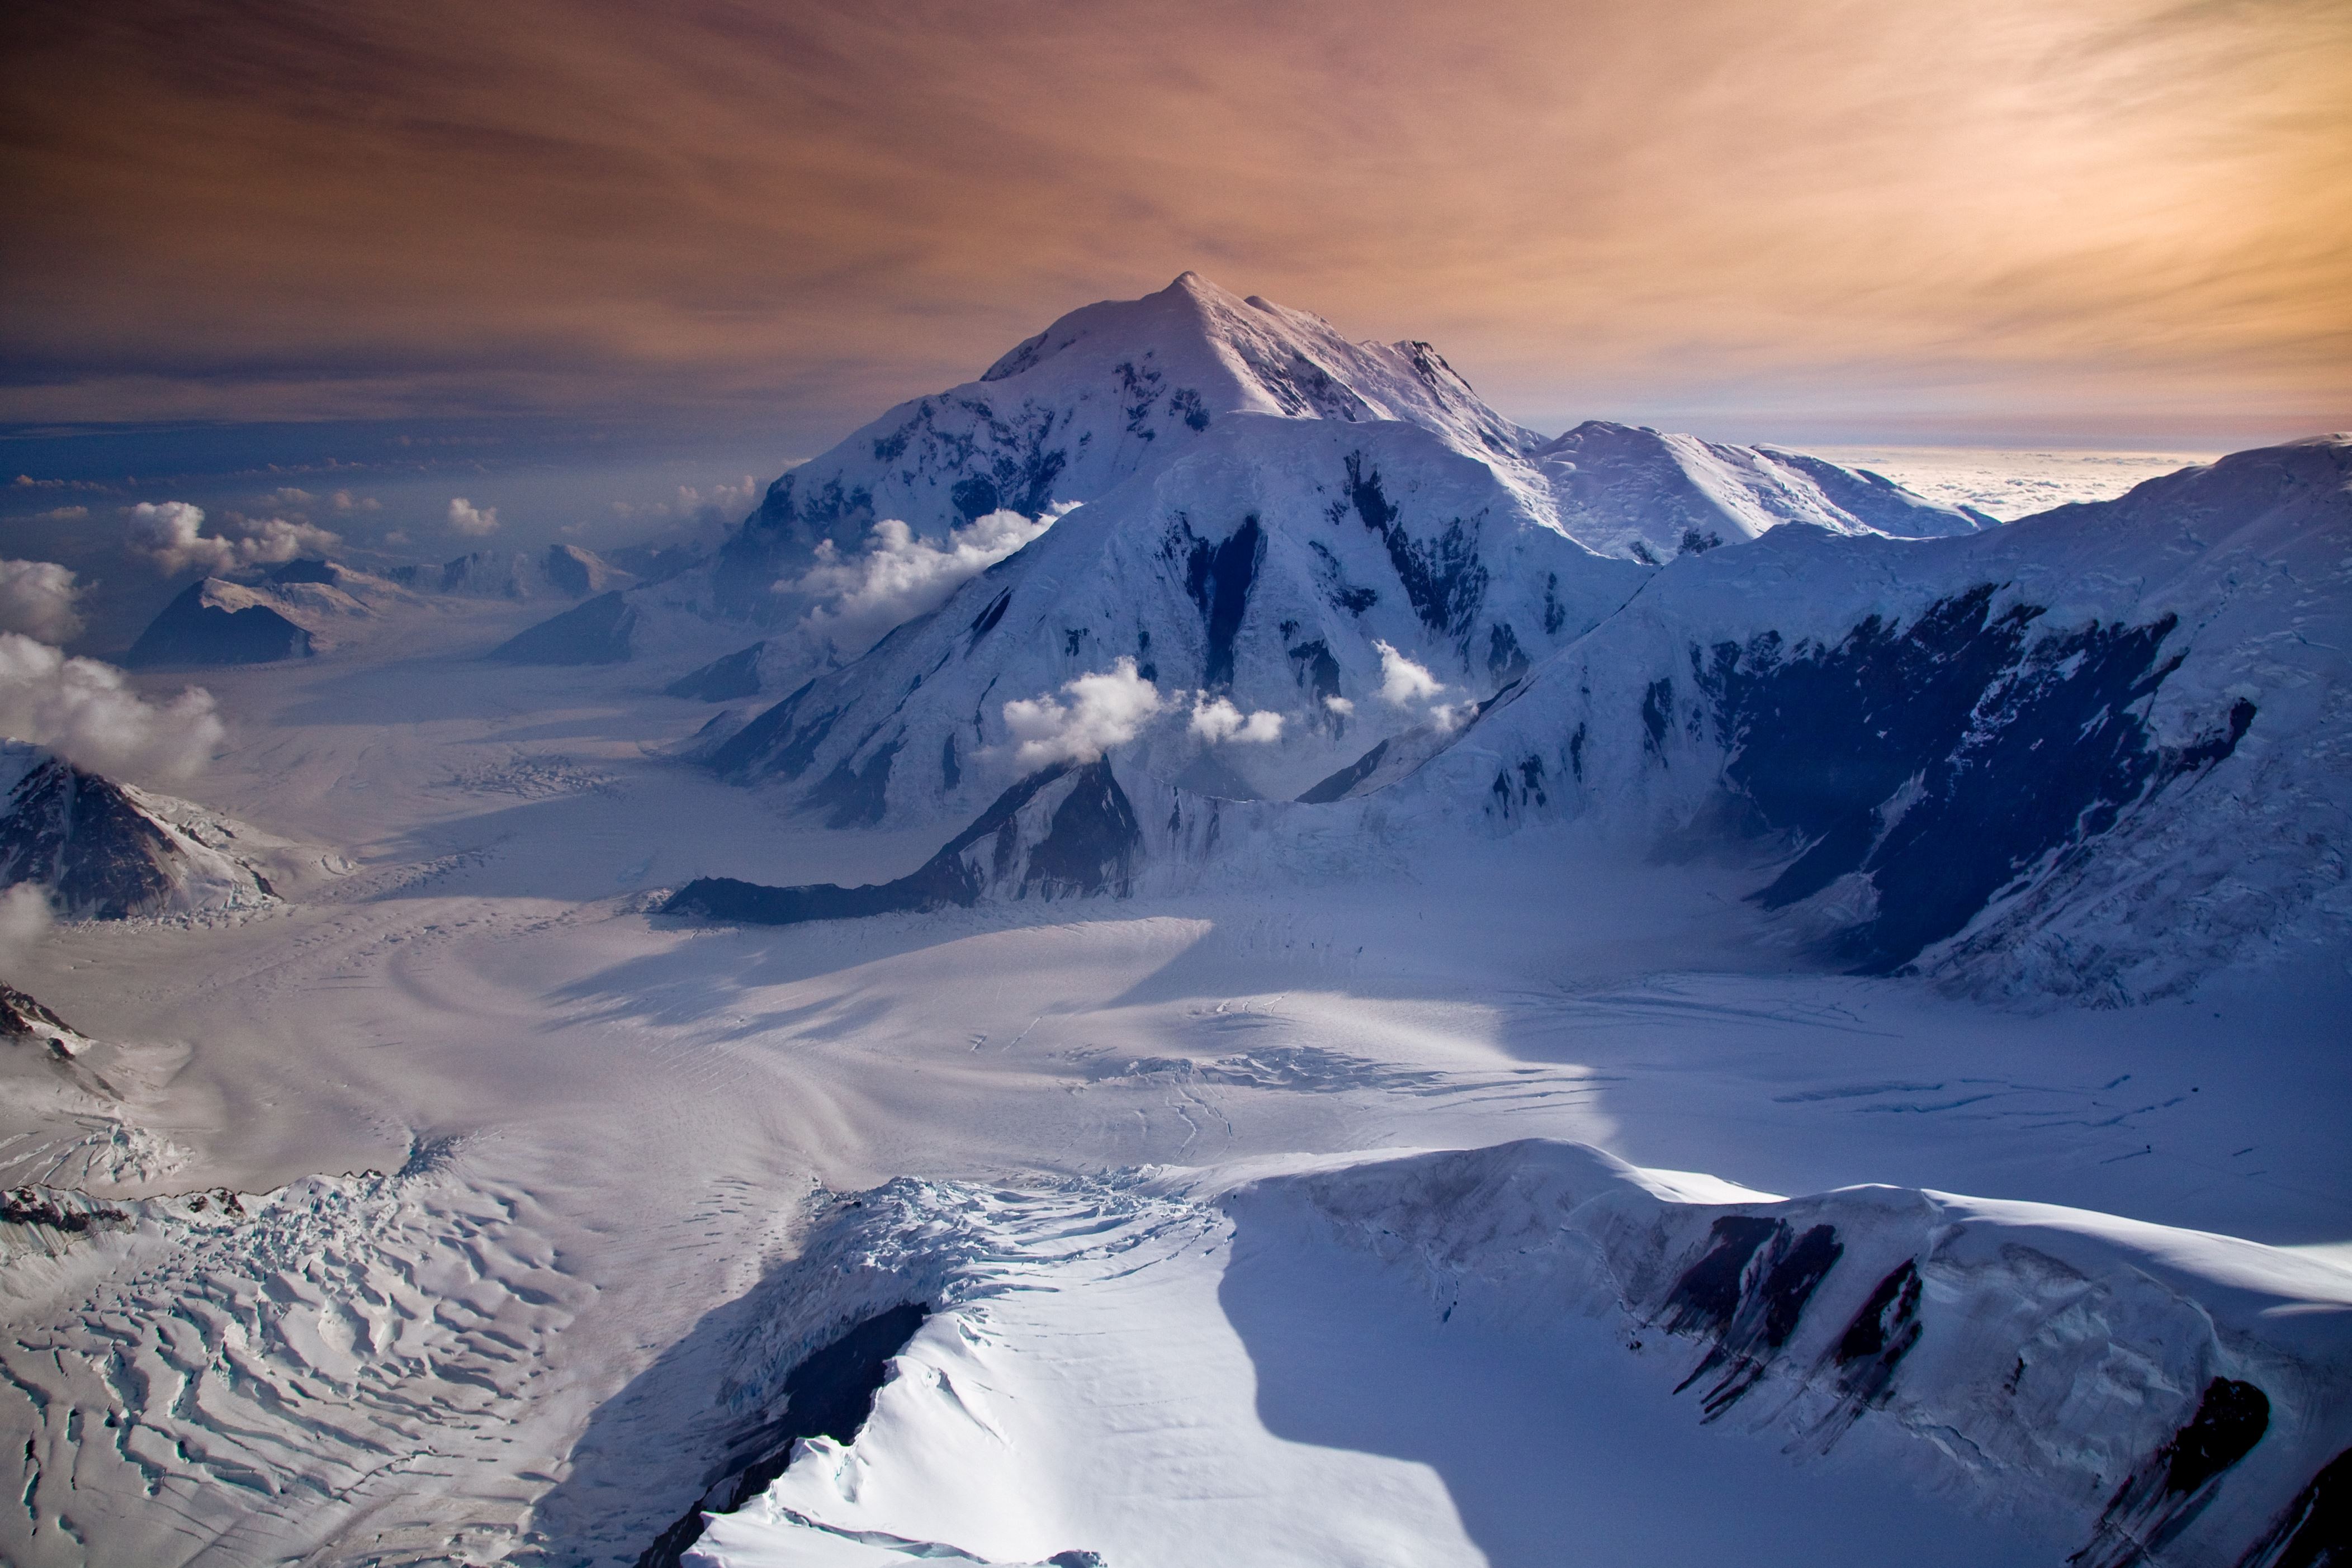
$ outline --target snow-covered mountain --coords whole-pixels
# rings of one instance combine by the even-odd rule
[[[471,552],[437,565],[415,565],[393,568],[383,575],[388,580],[417,591],[520,600],[550,598],[581,599],[631,586],[637,580],[633,573],[617,568],[594,552],[572,544],[556,543],[541,551],[487,550]]]
[[[1772,446],[1746,447],[1591,420],[1537,450],[1535,462],[1551,486],[1562,529],[1597,551],[1656,562],[1757,538],[1769,528],[1795,521],[1848,534],[1875,533],[1895,538],[1943,537],[2000,526],[1987,514],[1932,503],[1876,475]]]
[[[2351,1421],[2338,1391],[2352,1362],[2336,1322],[2352,1302],[2352,1276],[2280,1249],[2071,1209],[1871,1186],[1783,1199],[1685,1173],[1640,1169],[1579,1144],[1537,1140],[1398,1156],[1265,1159],[1227,1170],[1142,1172],[1033,1195],[903,1180],[830,1204],[729,1372],[747,1449],[783,1451],[706,1492],[685,1563],[713,1568],[933,1559],[999,1568],[1153,1561],[1179,1497],[1217,1499],[1183,1521],[1192,1561],[1289,1561],[1266,1542],[1326,1547],[1303,1561],[1356,1560],[1325,1545],[1359,1531],[1402,1561],[1451,1561],[1466,1525],[1488,1561],[1573,1561],[1602,1514],[1645,1549],[1598,1561],[1738,1562],[1750,1513],[1679,1522],[1696,1470],[1728,1462],[1702,1425],[1759,1432],[1792,1458],[1863,1448],[1872,1468],[1960,1498],[1983,1536],[1940,1560],[1998,1563],[2316,1564],[2334,1561]],[[1322,1444],[1413,1459],[1439,1473],[1461,1513],[1416,1511],[1404,1482],[1361,1496],[1316,1484]],[[1806,1526],[1813,1561],[1887,1561],[1869,1521],[1825,1513]],[[1555,1400],[1613,1434],[1642,1433],[1648,1463],[1622,1468],[1559,1438]],[[1767,1506],[1790,1510],[1792,1466]]]
[[[2352,439],[2336,437],[2250,452],[1987,534],[1920,541],[1782,527],[1741,548],[1695,552],[1563,627],[1559,653],[1474,685],[1475,639],[1409,644],[1476,698],[1380,737],[1341,729],[1362,751],[1284,806],[1246,806],[1171,765],[1172,722],[1141,723],[1104,747],[1134,807],[1128,878],[1265,874],[1351,838],[1437,857],[1463,837],[1561,823],[1616,850],[1729,857],[1756,867],[1752,901],[1801,944],[1838,965],[1876,973],[1917,967],[1957,985],[2129,1000],[2169,994],[2232,959],[2346,936],[2341,843],[2352,830],[2352,602],[2341,564],[2352,556]],[[994,662],[974,662],[986,634],[957,619],[983,600],[1010,617],[1023,585],[1019,556],[942,615],[780,705],[713,752],[722,768],[818,779],[807,798],[838,825],[877,820],[910,797],[943,809],[961,800],[921,773],[908,790],[896,758],[954,727],[934,701],[998,758],[1023,756],[970,694],[1042,641],[1036,624]],[[1245,695],[1298,721],[1265,656],[1213,669],[1258,671]],[[897,655],[895,705],[858,706],[864,667]],[[1087,513],[1118,514],[1107,500],[1033,549],[1041,561],[1080,543]],[[1181,680],[1207,679],[1207,619],[1188,643]],[[1267,753],[1261,771],[1334,749],[1328,743]],[[1369,696],[1360,661],[1342,692]],[[1135,581],[1116,564],[1093,577]]]
[[[409,599],[407,590],[391,580],[331,561],[305,559],[276,566],[247,583],[208,576],[174,598],[146,628],[124,658],[125,666],[136,668],[260,664],[310,657],[345,643],[386,601]]]
[[[1792,528],[1667,569],[1635,601],[1468,726],[1401,788],[1390,810],[1449,812],[1477,798],[1491,826],[1575,818],[1623,842],[1696,846],[1745,842],[1775,860],[1754,896],[1838,962],[1873,970],[1916,965],[1959,980],[2121,998],[2162,994],[2256,945],[2290,946],[2344,924],[2338,844],[2352,827],[2352,716],[2345,706],[2352,609],[2342,564],[2352,553],[2352,440],[2336,437],[2244,453],[2142,486],[2116,502],[2070,507],[1975,538],[1906,544]]]
[[[836,827],[969,814],[1045,759],[1095,749],[1094,727],[1118,735],[1123,769],[1139,778],[1184,779],[1204,793],[1240,799],[1294,796],[1381,738],[1489,696],[1618,609],[1649,575],[1639,564],[1596,556],[1562,534],[1488,463],[1405,421],[1343,423],[1231,413],[1181,458],[1135,476],[960,589],[939,612],[899,628],[866,656],[805,685],[709,751],[709,766],[740,782],[782,781]]]
[[[0,889],[28,883],[45,890],[54,909],[67,917],[106,920],[254,905],[274,897],[270,883],[231,847],[236,829],[215,819],[198,819],[157,797],[81,768],[37,746],[0,739]]]
[[[1540,438],[1494,413],[1430,345],[1353,343],[1323,319],[1255,298],[1240,298],[1189,271],[1160,292],[1134,301],[1105,301],[1070,313],[1013,349],[972,382],[893,407],[825,454],[777,479],[719,558],[718,602],[739,612],[771,620],[796,608],[768,591],[778,579],[805,568],[822,540],[854,549],[877,519],[899,518],[928,536],[1004,508],[1034,517],[1055,503],[1089,502],[1136,475],[1184,455],[1229,415],[1418,423],[1458,453],[1521,458]]]
[[[1906,537],[1970,531],[1990,519],[1919,500],[1885,480],[1775,449],[1749,449],[1591,423],[1551,443],[1489,409],[1428,343],[1354,343],[1318,317],[1226,291],[1190,272],[1154,296],[1087,306],[1016,347],[975,382],[900,405],[775,482],[711,567],[627,596],[634,615],[617,632],[599,615],[592,641],[625,657],[662,615],[710,614],[751,620],[777,632],[710,677],[681,683],[681,695],[740,695],[747,671],[778,696],[870,639],[842,651],[791,631],[813,612],[823,622],[843,562],[855,567],[901,528],[911,549],[972,553],[961,534],[982,518],[1032,519],[1034,528],[1213,448],[1226,420],[1416,427],[1432,436],[1426,451],[1439,464],[1478,463],[1517,510],[1600,554],[1652,564],[1789,520]],[[589,618],[573,611],[546,645],[577,644]]]

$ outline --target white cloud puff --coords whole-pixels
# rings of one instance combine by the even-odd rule
[[[74,571],[54,562],[0,559],[0,632],[18,632],[47,643],[60,644],[79,634],[84,626],[75,606],[80,589]]]
[[[1190,725],[1192,732],[1211,744],[1229,742],[1240,744],[1265,744],[1279,741],[1284,725],[1284,716],[1267,709],[1244,715],[1228,697],[1208,698],[1204,695],[1195,700]]]
[[[42,746],[93,771],[136,779],[176,779],[199,768],[222,744],[226,733],[209,692],[190,687],[166,703],[149,702],[131,690],[122,671],[94,660],[67,657],[56,648],[15,632],[0,632],[0,735]]]
[[[1435,696],[1446,689],[1427,668],[1414,662],[1385,641],[1377,641],[1374,645],[1381,658],[1382,673],[1381,699],[1394,706],[1404,706]]]
[[[919,538],[905,521],[885,518],[872,526],[863,554],[844,559],[830,540],[818,545],[816,564],[803,576],[776,584],[777,591],[803,593],[824,601],[803,619],[810,634],[845,658],[864,652],[898,625],[939,607],[965,581],[1017,551],[1052,528],[1058,513],[1034,519],[1002,509],[950,531],[942,544]]]
[[[452,497],[446,516],[450,531],[467,537],[483,537],[496,530],[499,524],[496,507],[478,507],[465,497]]]
[[[131,549],[167,576],[195,568],[213,575],[240,566],[285,562],[306,553],[324,554],[341,545],[340,536],[309,523],[280,518],[251,519],[231,515],[222,526],[227,531],[203,532],[207,514],[191,502],[139,503],[129,510]]]
[[[1135,659],[1123,657],[1107,673],[1091,673],[1068,682],[1061,688],[1071,699],[1066,705],[1049,695],[1007,702],[1002,709],[1007,728],[1015,743],[1014,762],[1026,772],[1060,761],[1092,761],[1109,748],[1134,739],[1145,722],[1160,711],[1163,702],[1156,685],[1139,675]]]
[[[1332,713],[1342,717],[1352,716],[1355,711],[1355,704],[1349,699],[1338,695],[1328,695],[1324,698],[1324,706]]]

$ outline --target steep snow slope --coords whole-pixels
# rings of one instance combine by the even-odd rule
[[[2352,821],[2352,439],[2337,437],[2245,453],[2141,486],[2116,502],[2070,507],[1972,538],[1910,545],[1792,529],[1664,570],[1632,604],[1475,722],[1407,787],[1407,810],[1483,796],[1490,822],[1562,814],[1640,842],[1745,836],[1793,856],[1757,893],[1844,962],[1881,969],[1914,964],[1963,983],[2078,992],[2111,999],[2162,995],[2234,956],[2339,942],[2352,915],[2343,855]]]
[[[711,750],[709,764],[733,779],[784,781],[835,827],[971,813],[1053,753],[1024,752],[1004,705],[1055,697],[1068,682],[1129,665],[1149,687],[1121,767],[1136,779],[1189,779],[1213,795],[1294,795],[1385,734],[1431,723],[1433,712],[1485,698],[1619,607],[1647,575],[1641,566],[1597,557],[1561,535],[1489,465],[1414,424],[1391,421],[1355,424],[1232,414],[1188,452],[1065,517],[1049,533],[963,587],[935,614],[902,627],[863,658],[811,682]],[[1194,716],[1202,697],[1231,704],[1231,725],[1262,713],[1259,730],[1224,734]]]
[[[44,889],[57,912],[71,918],[107,919],[254,906],[272,898],[270,884],[233,848],[241,831],[236,826],[75,767],[47,750],[22,742],[0,740],[0,888],[26,884]],[[244,829],[257,850],[272,841]]]
[[[1189,272],[1155,296],[1085,307],[1015,348],[977,382],[895,408],[815,460],[779,477],[712,567],[628,596],[636,618],[595,634],[626,657],[665,615],[719,613],[787,629],[821,603],[835,563],[861,561],[889,523],[918,549],[939,549],[978,519],[1007,516],[1034,527],[1192,455],[1223,420],[1254,416],[1351,425],[1411,424],[1435,437],[1432,450],[1485,465],[1513,506],[1604,554],[1652,563],[1790,520],[1907,537],[1970,531],[1989,518],[1927,503],[1881,479],[1782,451],[1727,446],[1593,423],[1550,444],[1489,410],[1427,343],[1351,343],[1319,318],[1227,292]],[[824,639],[777,635],[746,659],[762,691],[781,695],[829,662]],[[730,665],[696,686],[733,693],[746,673]],[[577,614],[550,638],[575,640]]]
[[[1057,501],[1086,501],[1190,449],[1224,416],[1245,413],[1356,423],[1399,419],[1423,426],[1457,452],[1517,457],[1539,439],[1488,410],[1428,344],[1355,344],[1318,317],[1231,294],[1189,271],[1159,293],[1134,301],[1106,301],[1072,312],[1011,350],[973,382],[895,407],[817,459],[778,478],[722,555],[715,577],[719,603],[736,612],[771,618],[799,608],[769,593],[770,583],[806,567],[819,540],[852,549],[877,519],[900,518],[929,536],[1004,507],[1034,517]]]
[[[1299,794],[1298,807],[1251,806],[1171,760],[1171,721],[1120,735],[1110,766],[1136,806],[1120,887],[1304,873],[1347,840],[1395,845],[1403,859],[1456,854],[1465,838],[1550,819],[1580,821],[1595,845],[1732,856],[1759,867],[1750,896],[1820,956],[1872,973],[1920,967],[1953,985],[2123,1001],[2172,994],[2239,957],[2334,949],[2352,928],[2343,845],[2352,823],[2352,439],[2336,437],[2248,453],[2144,485],[2116,502],[2073,507],[1988,535],[1907,542],[1796,527],[1665,569],[1556,658],[1481,702],[1382,709],[1390,732]],[[868,676],[861,664],[795,695],[713,753],[723,768],[793,777],[840,756],[805,803],[831,807],[834,825],[883,818],[898,749],[949,727],[916,727],[925,680],[956,657],[950,646],[903,681],[899,706],[860,708],[835,696]],[[1278,680],[1234,688],[1292,722]],[[1456,680],[1465,662],[1422,643],[1414,649]],[[958,668],[960,702],[991,665]],[[1265,750],[1328,762],[1333,746]],[[972,896],[1026,894],[980,879]]]
[[[1973,532],[1998,523],[1983,513],[1927,502],[1882,476],[1773,446],[1744,447],[1591,420],[1537,450],[1535,461],[1554,492],[1560,527],[1593,550],[1655,562],[1747,540],[1784,523],[1806,523],[1839,533],[1877,533],[1897,538],[1942,537]]]
[[[2267,1248],[2061,1208],[1863,1186],[1785,1201],[1682,1173],[1638,1170],[1582,1145],[1536,1141],[1404,1157],[1268,1160],[1210,1172],[1127,1173],[1029,1194],[903,1180],[835,1205],[731,1370],[732,1415],[751,1429],[774,1408],[791,1370],[848,1327],[910,1303],[930,1312],[882,1374],[865,1422],[792,1448],[789,1468],[740,1512],[716,1515],[686,1561],[719,1568],[893,1563],[917,1558],[990,1564],[1257,1563],[2234,1563],[2256,1545],[2352,1437],[2351,1274]],[[1898,1504],[1860,1494],[1858,1466],[1943,1492]],[[1799,1462],[1773,1467],[1714,1423],[1767,1437]]]

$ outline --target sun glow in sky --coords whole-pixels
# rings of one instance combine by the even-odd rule
[[[215,0],[104,5],[20,0],[4,20],[7,212],[0,418],[16,423],[555,417],[767,431],[789,450],[814,451],[894,400],[962,380],[1066,308],[1156,288],[1183,268],[1324,314],[1354,336],[1429,338],[1500,408],[1542,428],[1596,414],[1779,439],[2070,439],[2239,444],[2352,423],[2352,8],[2336,0],[1982,0],[1971,5],[1579,0],[1487,5],[770,4],[420,0],[395,7]]]

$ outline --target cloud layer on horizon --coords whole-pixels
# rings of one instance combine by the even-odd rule
[[[2352,10],[2328,0],[2183,7],[2172,0],[1995,1],[1960,10],[1813,0],[1790,7],[1517,0],[1469,13],[1395,3],[1266,9],[1214,0],[1175,11],[932,1],[908,16],[827,3],[761,10],[707,0],[651,11],[609,0],[525,0],[493,9],[431,0],[395,12],[153,0],[103,11],[30,0],[5,21],[13,223],[0,418],[394,417],[454,412],[730,412],[845,426],[894,398],[962,379],[1054,316],[1098,297],[1153,289],[1183,267],[1329,316],[1356,336],[1432,338],[1497,404],[1526,418],[1656,408],[2108,412],[2151,432],[2231,417],[2263,429],[2352,421],[2352,203],[2334,198],[2352,161]]]

